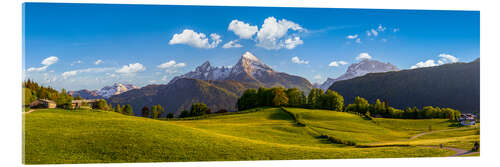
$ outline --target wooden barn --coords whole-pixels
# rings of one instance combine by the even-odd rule
[[[30,104],[30,108],[56,108],[56,103],[53,101],[45,99],[39,99],[37,100],[36,100],[31,103]]]

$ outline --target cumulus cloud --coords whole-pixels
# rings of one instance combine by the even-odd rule
[[[42,61],[41,64],[46,65],[44,66],[49,66],[57,62],[58,62],[58,57],[52,56],[51,56],[47,58]]]
[[[213,48],[217,47],[220,42],[222,41],[220,35],[214,33],[210,34],[210,38],[212,41],[210,44],[207,36],[203,33],[198,33],[194,31],[189,29],[185,29],[182,33],[178,34],[175,34],[169,42],[170,45],[181,44],[185,44],[193,47],[200,48],[204,48],[206,49]]]
[[[394,27],[393,32],[397,32],[401,29],[398,28],[395,28]]]
[[[27,72],[28,70],[28,72],[37,71],[44,71],[49,67],[47,66],[43,66],[41,67],[37,67],[39,68],[33,67],[28,68]]]
[[[181,62],[177,63],[176,61],[172,60],[169,61],[164,63],[163,63],[157,66],[158,68],[163,69],[170,68],[185,67],[186,65],[186,64]]]
[[[449,54],[447,54],[443,53],[438,56],[439,57],[440,57],[442,62],[445,63],[454,63],[458,62],[458,58],[456,58],[456,57]]]
[[[358,34],[354,34],[356,35],[349,35],[345,38],[350,39],[356,39],[358,36]]]
[[[292,57],[291,61],[296,64],[309,64],[309,61],[301,60],[299,57],[295,56],[296,57]]]
[[[294,48],[297,44],[301,44],[304,42],[299,38],[288,38],[289,45],[286,44],[286,41],[281,40],[288,32],[289,30],[301,32],[306,30],[300,26],[300,25],[288,20],[284,19],[278,21],[275,17],[269,17],[264,20],[264,24],[260,27],[262,28],[257,32],[256,42],[257,41],[256,46],[262,47],[269,50],[273,49],[290,48]]]
[[[382,32],[386,30],[386,27],[385,27],[380,24],[379,23],[379,27],[378,25],[377,31]]]
[[[458,58],[449,54],[446,54],[442,53],[444,54],[439,54],[438,56],[440,59],[436,61],[431,59],[428,60],[424,62],[423,61],[419,62],[416,64],[410,67],[412,69],[418,68],[429,67],[437,66],[445,64],[454,63],[458,62]]]
[[[367,53],[360,53],[356,58],[356,60],[360,61],[359,60],[371,59],[372,57]]]
[[[415,65],[410,67],[412,68],[411,69],[426,67],[431,67],[439,65],[434,61],[436,60],[432,60],[430,59],[424,62],[419,62]]]
[[[71,71],[69,71],[62,73],[62,76],[65,78],[72,76],[74,76],[79,72],[75,70]]]
[[[67,71],[63,73],[62,74],[63,78],[67,78],[71,76],[74,76],[81,73],[102,72],[113,70],[113,68],[107,67],[105,68],[91,68],[75,70]]]
[[[299,38],[301,37],[293,37],[295,38],[290,38],[286,39],[284,43],[284,47],[288,49],[292,49],[299,45],[303,44],[303,41]]]
[[[322,79],[322,76],[319,74],[318,74],[313,77],[313,78],[317,80]]]
[[[99,59],[100,60],[94,61],[96,62],[93,64],[98,65],[102,63],[103,63],[103,61]]]
[[[133,74],[139,72],[145,71],[146,69],[142,64],[138,63],[134,63],[134,64],[125,65],[121,68],[115,71],[115,72],[125,74]]]
[[[343,61],[333,61],[328,65],[331,67],[337,67],[341,65],[344,65],[349,64],[347,62]]]
[[[377,31],[374,29],[369,30],[371,31],[371,35],[372,33],[374,37],[375,35],[375,37],[378,36],[378,31]]]
[[[41,64],[44,66],[40,67],[31,67],[27,69],[28,72],[39,71],[45,71],[49,66],[58,62],[58,58],[54,56],[49,56],[51,57],[48,57],[43,60],[42,60]]]
[[[238,40],[233,40],[231,41],[230,41],[223,45],[222,48],[226,48],[224,49],[231,48],[239,48],[244,47],[240,44],[236,42],[238,42]]]
[[[238,36],[243,39],[249,39],[258,31],[258,27],[257,26],[253,26],[247,23],[237,20],[232,20],[228,27],[228,30],[232,31]]]

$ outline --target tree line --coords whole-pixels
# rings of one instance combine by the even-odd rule
[[[23,94],[23,106],[28,107],[34,101],[40,99],[44,99],[51,100],[55,102],[57,107],[59,108],[63,108],[67,109],[71,108],[71,102],[73,99],[73,97],[67,93],[68,92],[64,89],[58,91],[50,87],[48,87],[42,86],[35,82],[29,79],[27,80],[22,82]]]
[[[237,107],[239,111],[259,107],[269,106],[272,107],[293,107],[315,109],[323,109],[344,112],[349,112],[361,114],[370,117],[374,116],[378,117],[391,118],[416,119],[443,118],[453,120],[458,120],[461,114],[460,111],[450,108],[444,108],[429,106],[424,107],[421,109],[414,107],[410,107],[404,110],[394,108],[388,105],[388,102],[377,99],[375,103],[371,104],[365,99],[361,97],[356,97],[353,104],[348,104],[345,108],[344,103],[344,97],[337,92],[330,90],[324,91],[318,88],[313,88],[306,97],[305,93],[296,88],[290,88],[288,89],[280,87],[267,88],[261,87],[258,89],[247,89],[237,101]]]
[[[343,111],[344,104],[344,100],[342,96],[335,91],[329,90],[325,92],[317,88],[313,88],[310,92],[308,96],[305,96],[305,93],[296,88],[285,88],[279,87],[267,88],[261,87],[258,89],[247,89],[243,94],[237,101],[237,106],[238,110],[244,110],[259,107],[269,106],[276,107],[286,106],[287,107],[296,107],[316,109],[325,109],[337,111]]]
[[[347,106],[345,110],[347,112],[353,112],[361,114],[370,117],[374,116],[378,117],[391,118],[416,119],[421,119],[440,118],[454,120],[459,120],[461,114],[460,111],[450,108],[443,108],[430,106],[426,106],[419,110],[417,107],[409,107],[404,110],[394,108],[388,105],[388,102],[377,99],[374,104],[370,104],[367,100],[359,96],[355,98],[354,103]]]

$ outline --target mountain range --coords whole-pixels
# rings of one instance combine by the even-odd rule
[[[244,53],[236,64],[230,68],[226,67],[213,67],[208,61],[195,68],[195,70],[173,78],[167,85],[151,85],[109,97],[109,102],[113,104],[131,104],[137,114],[143,106],[149,106],[159,104],[165,107],[167,112],[172,112],[178,114],[184,109],[189,110],[191,104],[199,102],[205,103],[214,112],[220,109],[236,110],[236,102],[239,96],[247,89],[251,88],[281,86],[287,88],[297,88],[308,93],[313,86],[307,79],[281,72],[276,71],[261,61],[250,52]]]
[[[332,78],[328,78],[323,84],[314,86],[316,87],[326,91],[332,84],[338,81],[346,80],[351,79],[357,77],[363,76],[369,73],[389,72],[390,71],[398,71],[399,69],[395,66],[390,63],[385,63],[374,60],[366,59],[364,59],[358,63],[354,63],[350,65],[344,74],[334,79]]]
[[[85,89],[77,91],[69,91],[68,93],[74,97],[78,97],[79,96],[85,99],[105,99],[110,97],[114,95],[117,95],[134,89],[138,89],[140,88],[136,86],[131,84],[126,84],[116,83],[110,86],[106,86],[98,90],[89,90]]]
[[[353,102],[356,96],[362,97],[373,103],[377,99],[387,101],[389,105],[400,109],[404,109],[408,107],[421,107],[428,106],[449,107],[465,113],[478,113],[480,109],[480,59],[474,61],[469,63],[456,63],[430,67],[405,70],[395,72],[373,73],[347,80],[334,82],[329,89],[336,91],[344,96],[345,105]]]

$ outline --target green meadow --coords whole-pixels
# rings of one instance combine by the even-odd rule
[[[479,141],[479,128],[455,127],[452,122],[442,119],[425,119],[417,120],[377,118],[370,120],[351,113],[293,108],[260,108],[236,113],[213,114],[195,119],[182,119],[160,120],[124,115],[114,112],[95,110],[40,109],[30,113],[24,113],[24,164],[97,163],[146,162],[201,161],[271,160],[314,159],[363,158],[431,157],[453,156],[455,152],[451,150],[420,146],[433,146],[441,144],[451,147],[470,149],[475,141]],[[429,131],[447,130],[452,130],[432,133],[409,140],[414,135]],[[356,144],[349,145],[329,140],[325,135],[342,141],[349,141]]]

